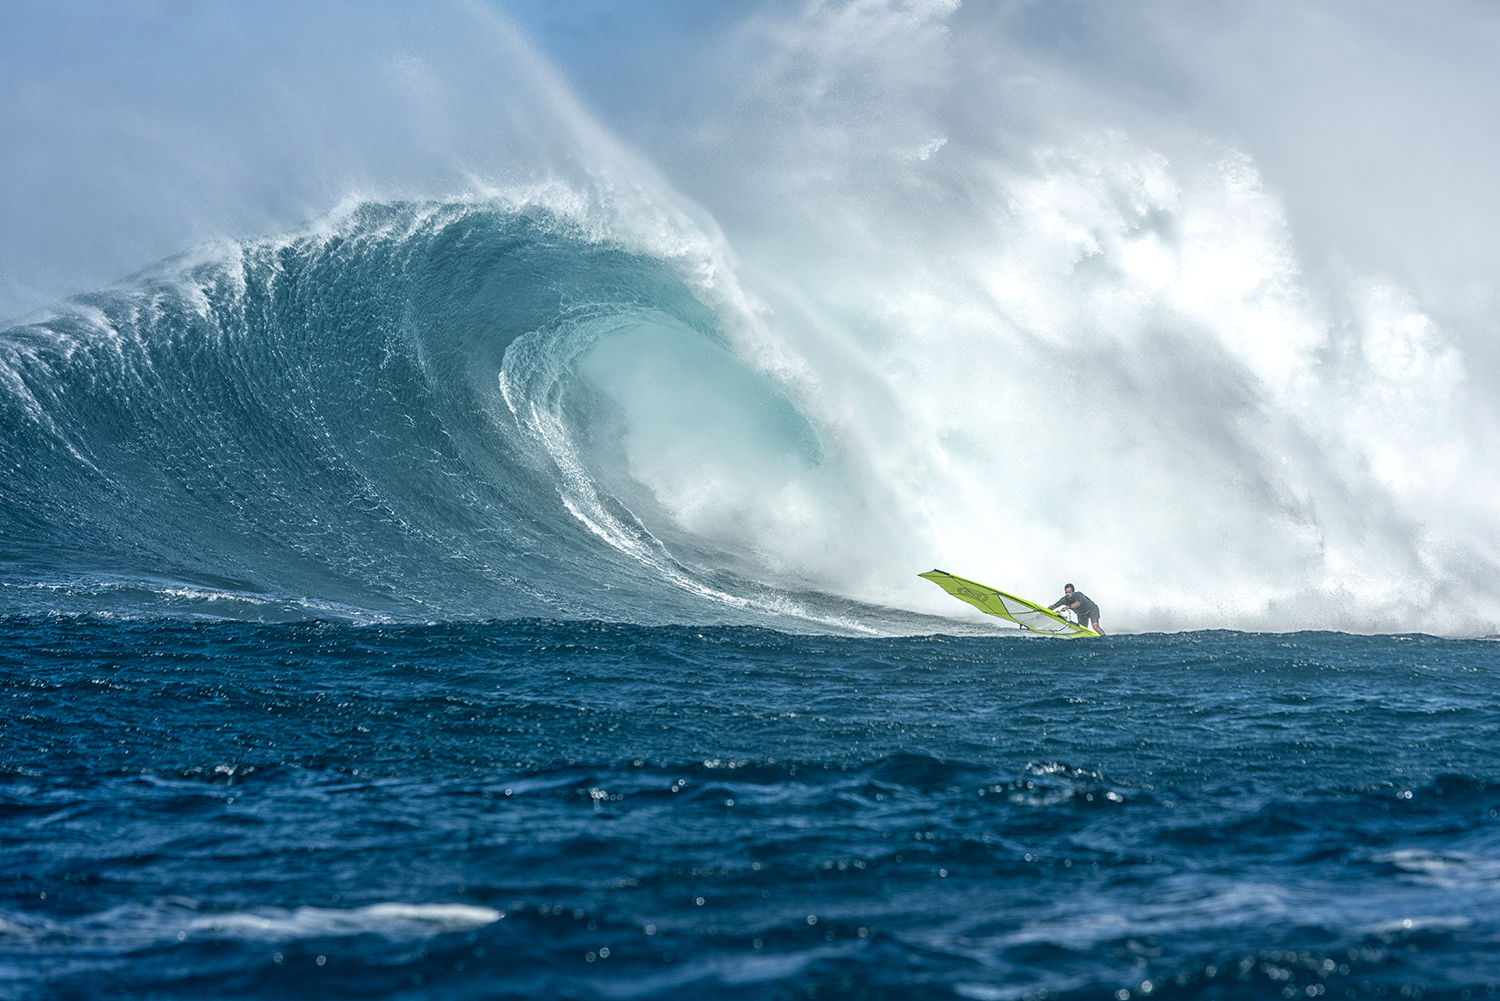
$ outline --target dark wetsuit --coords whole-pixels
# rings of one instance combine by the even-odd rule
[[[1058,604],[1064,607],[1070,607],[1075,601],[1080,607],[1073,609],[1076,614],[1079,624],[1086,626],[1100,619],[1100,611],[1098,606],[1086,595],[1075,589],[1073,595],[1060,598]]]

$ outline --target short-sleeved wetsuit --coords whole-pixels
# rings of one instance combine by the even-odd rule
[[[1058,602],[1061,606],[1070,607],[1076,601],[1079,607],[1074,609],[1079,623],[1086,626],[1091,622],[1100,620],[1100,609],[1087,595],[1075,590],[1071,598],[1065,595]]]

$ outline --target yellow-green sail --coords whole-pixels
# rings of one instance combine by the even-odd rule
[[[1031,631],[1064,638],[1098,637],[1098,633],[1089,628],[1071,622],[1040,605],[981,584],[938,570],[918,575],[933,582],[955,597],[968,603],[991,615],[1013,622]]]

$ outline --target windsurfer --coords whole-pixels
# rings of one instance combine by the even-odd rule
[[[1105,634],[1099,624],[1100,614],[1099,607],[1085,594],[1075,591],[1074,585],[1070,583],[1065,585],[1065,594],[1048,608],[1054,610],[1060,607],[1066,607],[1075,611],[1078,624],[1092,629],[1101,636]]]

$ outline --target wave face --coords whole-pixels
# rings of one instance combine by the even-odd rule
[[[10,544],[4,569],[11,600],[21,606],[177,610],[252,617],[323,614],[467,617],[754,618],[771,614],[766,590],[706,570],[715,554],[672,526],[622,464],[623,413],[610,390],[639,383],[658,419],[681,420],[683,406],[739,436],[740,449],[816,459],[816,436],[774,384],[734,362],[702,293],[674,262],[589,234],[577,221],[538,206],[471,203],[359,204],[322,228],[284,240],[226,245],[174,261],[3,335],[0,461],[7,470],[0,530]],[[685,366],[697,373],[696,401],[665,399]]]

